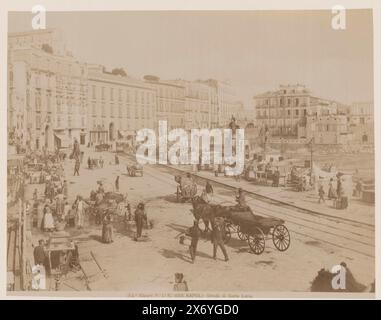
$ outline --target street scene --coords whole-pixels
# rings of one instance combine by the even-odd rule
[[[358,36],[372,30],[371,13],[366,10],[349,10],[346,20],[352,23],[343,39],[326,21],[332,18],[331,11],[273,13],[197,13],[119,12],[47,13],[47,27],[33,31],[29,26],[33,13],[9,13],[8,54],[8,95],[7,266],[8,294],[25,291],[36,295],[57,292],[64,295],[98,292],[127,296],[217,296],[227,292],[231,298],[264,293],[375,293],[375,186],[372,39]],[[223,129],[224,139],[198,137],[197,162],[175,163],[170,159],[181,156],[181,150],[172,154],[167,150],[176,145],[171,132],[189,133],[189,146],[194,138],[191,131]],[[224,157],[222,163],[216,163],[218,149],[228,154],[226,132],[231,134],[236,161],[242,143],[242,170],[232,176],[228,170],[239,164]],[[333,48],[325,52],[317,43],[309,43],[304,33],[325,38],[328,46],[344,49],[349,64],[337,63],[342,75],[328,67],[344,55]],[[295,48],[294,39],[288,43],[275,35],[280,29],[314,48],[302,54]],[[159,159],[164,149],[167,161],[144,162],[137,155],[144,146]],[[278,45],[291,51],[288,60],[276,66]],[[141,137],[143,129],[157,134],[154,147]],[[159,122],[165,121],[169,135],[164,147]],[[251,27],[258,40],[251,43],[241,32]],[[222,53],[217,54],[225,36],[233,43]],[[111,22],[106,30],[95,29],[100,18]],[[313,19],[303,31],[295,21],[306,22],[312,15]],[[108,39],[122,35],[131,40],[124,43]],[[194,49],[179,50],[187,42],[190,38]],[[211,28],[224,20],[226,31]],[[94,36],[108,44],[94,45]],[[117,23],[123,24],[123,31],[115,31]],[[266,41],[271,35],[282,43]],[[143,58],[139,54],[149,51],[152,56]],[[300,62],[305,67],[302,71],[295,67]],[[310,67],[318,58],[320,66]],[[251,54],[261,62],[251,62]],[[180,51],[184,59],[175,60]],[[238,142],[241,131],[245,138]],[[231,67],[225,63],[232,58]]]

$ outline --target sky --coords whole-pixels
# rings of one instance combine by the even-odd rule
[[[180,78],[190,80],[213,78],[231,82],[247,109],[251,107],[253,95],[277,89],[280,84],[305,84],[315,96],[336,100],[343,103],[351,103],[357,101],[373,101],[373,31],[372,12],[368,10],[346,10],[346,30],[334,30],[331,26],[332,12],[328,11],[166,11],[151,12],[147,11],[91,12],[48,12],[46,19],[47,28],[57,28],[61,29],[68,48],[79,61],[102,64],[108,68],[123,67],[129,75],[140,78],[147,74],[156,75],[163,79],[176,79]],[[15,32],[31,30],[32,13],[14,12],[9,14],[9,32]]]

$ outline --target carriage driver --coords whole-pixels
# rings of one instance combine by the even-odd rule
[[[238,195],[236,197],[237,206],[241,207],[242,208],[246,208],[247,206],[245,196],[241,187],[240,189],[239,187],[238,191]]]

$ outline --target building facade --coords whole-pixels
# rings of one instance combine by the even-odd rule
[[[311,115],[307,116],[307,133],[306,137],[310,142],[312,138],[315,144],[335,145],[336,144],[349,144],[352,140],[352,136],[349,130],[348,120],[346,115],[332,114],[327,115]]]
[[[183,86],[185,89],[184,116],[184,129],[189,130],[193,128],[209,128],[211,125],[212,96],[212,88],[209,86],[203,83],[195,81],[179,80],[173,81],[178,84]]]
[[[145,76],[144,78],[145,82],[149,85],[155,90],[156,94],[156,121],[165,120],[167,121],[167,125],[169,130],[176,128],[184,128],[185,124],[185,87],[175,81],[170,81],[162,80],[158,77],[154,76]]]
[[[280,85],[279,89],[254,96],[253,99],[257,124],[261,127],[273,137],[299,138],[305,138],[308,136],[307,131],[307,117],[312,117],[322,115],[337,114],[337,102],[331,101],[313,96],[309,90],[303,85],[297,84],[295,85]]]
[[[78,62],[71,56],[62,52],[63,45],[59,46],[55,39],[56,33],[49,31],[33,33],[33,37],[23,33],[10,35],[9,39],[10,43],[8,66],[8,133],[22,145],[32,149],[44,149],[53,150],[57,147],[67,146],[73,143],[74,139],[84,142],[82,137],[86,129],[86,69],[84,64]]]
[[[129,77],[126,73],[115,69],[111,72],[106,71],[104,67],[100,65],[88,65],[88,75],[87,79],[88,91],[87,102],[88,100],[87,111],[89,139],[90,144],[105,143],[134,136],[136,131],[140,129],[147,128],[154,129],[156,125],[156,90],[150,85],[140,80]]]
[[[357,102],[350,105],[349,110],[349,121],[350,131],[353,135],[353,142],[359,144],[374,144],[374,105],[372,101],[366,102]]]
[[[168,129],[181,128],[189,130],[193,128],[226,128],[234,115],[239,125],[248,123],[243,105],[238,99],[232,86],[228,83],[212,79],[191,81],[183,80],[162,80],[155,76],[145,76],[142,80],[129,77],[124,69],[118,68],[108,71],[102,66],[78,61],[67,50],[60,32],[54,29],[9,34],[8,58],[8,140],[10,145],[17,145],[32,149],[46,149],[52,151],[58,148],[71,147],[76,139],[82,145],[96,144],[128,139],[135,136],[137,130],[144,128],[157,130],[158,120],[168,121]]]

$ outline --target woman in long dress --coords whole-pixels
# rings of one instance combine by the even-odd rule
[[[329,184],[328,199],[335,199],[337,198],[337,194],[335,189],[333,185],[333,180],[331,177]]]
[[[50,208],[47,204],[44,209],[45,212],[44,213],[43,223],[44,227],[44,231],[52,231],[56,228],[55,227],[53,216]]]
[[[113,230],[112,221],[113,223],[112,215],[111,213],[107,213],[104,218],[103,220],[102,235],[102,241],[105,243],[109,243],[113,242]]]
[[[84,211],[85,203],[80,195],[77,197],[76,214],[76,225],[79,229],[83,228],[84,224]]]

